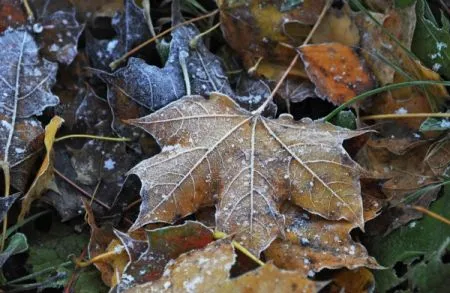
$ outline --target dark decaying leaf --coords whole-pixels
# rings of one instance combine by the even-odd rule
[[[126,289],[136,285],[159,279],[162,275],[164,271],[164,267],[168,264],[170,260],[175,259],[183,253],[196,249],[200,249],[204,247],[214,240],[212,231],[202,224],[197,222],[187,221],[183,225],[168,227],[147,231],[147,242],[135,240],[126,233],[115,231],[116,236],[121,240],[129,256],[130,260],[123,273],[120,282],[116,288],[117,292],[121,292]]]
[[[13,204],[14,204],[15,200],[19,197],[20,193],[15,193],[17,194],[10,195],[7,197],[1,197],[0,200],[0,219],[3,219],[4,217],[8,212],[8,211]]]
[[[69,0],[60,0],[56,1],[48,0],[31,0],[30,3],[32,5],[36,20],[33,25],[33,30],[35,34],[36,40],[40,45],[42,54],[47,58],[52,61],[58,62],[67,65],[73,61],[77,54],[78,40],[85,26],[78,22],[75,16],[75,10]]]
[[[97,74],[108,84],[108,101],[114,114],[113,129],[122,135],[129,137],[140,133],[132,133],[129,128],[122,123],[123,120],[141,117],[180,98],[188,93],[185,82],[189,82],[191,94],[206,95],[213,91],[233,95],[219,58],[209,52],[201,40],[197,44],[196,48],[191,48],[189,44],[191,39],[198,35],[199,31],[192,25],[178,27],[172,33],[169,58],[163,68],[146,64],[142,59],[130,58],[127,66],[111,74],[103,72]],[[187,67],[187,76],[183,75],[182,62]]]
[[[137,45],[150,38],[150,33],[143,9],[137,6],[134,0],[123,0],[124,7],[122,12],[116,12],[113,17],[111,23],[118,37],[111,39],[97,39],[93,37],[91,33],[87,33],[87,51],[91,58],[91,61],[94,67],[104,69],[109,69],[109,64],[123,55]]]
[[[13,28],[21,26],[25,24],[27,19],[27,15],[21,5],[22,0],[0,0],[0,33],[1,33],[8,28]]]
[[[363,227],[364,223],[359,181],[359,166],[351,159],[342,146],[343,140],[365,133],[339,128],[327,123],[315,122],[307,119],[301,122],[295,121],[287,114],[275,120],[267,119],[257,113],[252,114],[241,108],[229,97],[213,93],[208,99],[196,96],[185,97],[148,116],[128,122],[144,129],[155,137],[162,148],[161,153],[138,164],[128,174],[137,174],[142,182],[141,196],[142,200],[140,214],[131,229],[136,229],[150,222],[172,222],[193,213],[203,206],[216,204],[216,229],[232,235],[247,248],[257,255],[284,231],[284,219],[278,210],[282,202],[288,199],[302,208],[331,220],[345,219],[357,226]]]
[[[160,292],[235,292],[245,293],[256,292],[262,293],[281,292],[298,292],[311,293],[316,292],[320,285],[301,276],[296,272],[285,271],[279,269],[272,264],[267,264],[260,268],[236,278],[230,279],[230,270],[234,263],[236,258],[232,246],[226,242],[214,242],[203,249],[190,252],[182,255],[173,262],[167,265],[163,275],[159,280],[136,286],[126,291],[127,293]]]
[[[5,250],[0,253],[0,268],[3,267],[4,263],[8,260],[9,257],[16,254],[22,253],[28,250],[28,247],[27,238],[24,234],[20,233],[17,233],[9,237],[7,246],[6,246]]]
[[[0,46],[2,50],[0,57],[0,115],[1,119],[0,130],[0,152],[1,160],[14,165],[29,155],[35,148],[31,146],[33,141],[42,133],[42,128],[39,122],[31,116],[38,115],[47,107],[56,105],[59,101],[58,97],[52,94],[50,90],[55,81],[57,65],[38,56],[38,46],[29,33],[21,30],[7,31],[0,37]]]

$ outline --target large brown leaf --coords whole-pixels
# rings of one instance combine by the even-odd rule
[[[142,181],[140,213],[131,231],[151,222],[172,222],[193,213],[203,206],[216,204],[216,229],[232,235],[246,247],[257,255],[277,237],[283,234],[284,219],[279,212],[279,206],[287,199],[312,213],[330,220],[345,219],[360,227],[364,225],[359,178],[359,167],[349,156],[341,145],[344,140],[363,133],[340,128],[327,123],[314,122],[309,119],[300,122],[294,121],[290,115],[282,115],[279,119],[270,120],[257,113],[251,113],[242,109],[229,97],[213,93],[208,100],[197,96],[185,97],[146,117],[129,121],[133,125],[141,127],[154,136],[162,147],[161,153],[138,164],[128,173],[138,175]]]

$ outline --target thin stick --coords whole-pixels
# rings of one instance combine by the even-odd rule
[[[232,240],[231,243],[234,248],[240,251],[245,255],[254,261],[261,266],[263,266],[266,264],[263,262],[249,251],[249,250],[242,246],[241,244],[234,240]],[[228,236],[226,233],[218,231],[216,231],[213,233],[213,237],[216,239],[222,239],[228,237]]]
[[[141,44],[131,50],[118,59],[114,61],[109,65],[112,70],[115,70],[117,67],[119,65],[129,57],[147,45],[151,43],[172,31],[177,28],[209,17],[216,15],[219,11],[218,9],[215,10],[207,14],[185,21],[174,26],[164,31],[153,37]]]
[[[414,81],[410,81],[399,83],[392,84],[377,88],[363,93],[342,104],[320,120],[325,121],[329,121],[341,111],[351,105],[367,97],[383,92],[412,86],[431,85],[441,85],[450,86],[450,81],[441,81],[419,80]]]
[[[189,44],[191,48],[196,48],[199,40],[206,35],[210,33],[216,29],[221,25],[221,22],[219,22],[207,30],[197,35],[192,39],[191,40]]]
[[[109,137],[92,135],[84,134],[70,134],[72,135],[68,135],[56,138],[55,141],[55,142],[59,142],[68,139],[77,138],[92,139],[109,141],[120,142],[126,142],[131,141],[131,139],[122,137],[117,138],[115,137]]]
[[[283,74],[279,81],[277,83],[271,94],[261,106],[256,110],[251,113],[253,114],[261,114],[267,106],[273,99],[276,93],[279,89],[286,78],[296,63],[299,57],[298,51],[295,57],[294,57],[286,70]],[[314,26],[309,33],[307,37],[301,46],[305,46],[310,40],[314,34],[320,24],[328,9],[331,6],[332,0],[328,0],[325,4],[325,5]]]
[[[128,205],[123,211],[126,212],[128,211],[138,204],[141,203],[142,199],[138,199]]]
[[[1,161],[0,164],[3,171],[4,179],[4,197],[8,197],[10,192],[10,170],[8,162],[4,161]],[[1,240],[0,251],[3,251],[7,235],[8,221],[8,214],[6,213],[3,219],[3,231]]]
[[[26,12],[28,16],[28,20],[33,21],[34,21],[34,15],[32,10],[28,2],[28,0],[23,0],[23,2]]]
[[[444,217],[429,210],[423,207],[419,206],[412,206],[412,208],[427,215],[444,223],[448,225],[450,225],[450,220]]]
[[[86,191],[75,183],[65,176],[59,171],[56,169],[54,169],[55,174],[56,174],[64,180],[81,193],[85,196],[91,200],[95,201],[96,203],[109,210],[111,209],[108,205],[97,199],[93,197]]]
[[[415,118],[422,118],[435,117],[446,118],[450,118],[450,113],[407,113],[403,114],[387,114],[371,115],[360,117],[361,120],[371,120],[390,119],[394,119]]]

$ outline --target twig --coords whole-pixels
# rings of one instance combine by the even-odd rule
[[[170,28],[160,33],[134,48],[122,56],[118,59],[114,61],[109,65],[112,70],[115,70],[117,67],[119,65],[124,61],[130,56],[138,51],[147,45],[151,43],[172,31],[177,28],[200,20],[216,15],[219,11],[218,9],[215,10],[209,13],[183,22],[173,26]]]
[[[294,66],[297,62],[297,61],[299,57],[298,51],[297,53],[280,79],[277,83],[271,94],[260,107],[256,110],[251,113],[254,114],[261,114],[267,106],[273,99],[276,93],[281,86],[283,82],[286,78]],[[307,37],[301,46],[305,46],[310,40],[314,34],[321,22],[326,13],[331,5],[332,1],[333,0],[327,0],[324,7],[315,24],[309,33]]]
[[[412,206],[412,208],[427,215],[444,223],[448,225],[450,225],[450,220],[444,217],[429,210],[423,207],[419,206]]]
[[[407,113],[403,114],[387,114],[371,115],[360,117],[361,120],[372,120],[389,119],[393,119],[414,118],[424,118],[433,117],[446,118],[450,118],[450,113]]]
[[[55,141],[55,142],[59,142],[68,139],[77,138],[92,139],[109,141],[120,142],[128,142],[132,140],[128,138],[118,137],[120,138],[112,137],[98,136],[94,135],[82,134],[70,134],[72,135],[68,135],[56,138]]]
[[[32,10],[28,2],[28,0],[23,0],[23,4],[25,8],[26,12],[28,16],[28,20],[30,21],[34,21],[34,15]]]
[[[221,22],[219,22],[207,30],[197,35],[192,39],[191,39],[189,44],[191,48],[194,48],[194,50],[197,46],[198,41],[204,36],[210,33],[220,26],[221,24]]]
[[[96,203],[109,210],[111,209],[108,205],[99,200],[95,198],[90,194],[82,188],[65,176],[59,171],[56,169],[54,169],[55,174],[56,174],[64,180],[81,193],[85,196],[91,200],[95,201]]]

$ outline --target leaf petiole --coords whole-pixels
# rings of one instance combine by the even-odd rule
[[[132,141],[128,138],[120,137],[119,138],[115,137],[109,137],[92,135],[84,134],[70,134],[72,135],[68,135],[56,138],[55,141],[55,142],[59,142],[68,139],[75,138],[79,138],[92,139],[109,141],[120,142],[125,142]]]
[[[232,240],[231,243],[234,248],[238,250],[251,259],[261,266],[263,266],[266,264],[263,262],[249,251],[249,250],[242,246],[241,244],[234,240]],[[218,231],[214,231],[213,236],[216,239],[222,239],[228,237],[228,236],[226,233]]]

